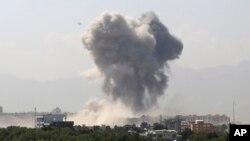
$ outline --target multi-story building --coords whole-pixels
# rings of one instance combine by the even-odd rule
[[[39,128],[46,126],[48,126],[55,122],[62,122],[66,120],[65,117],[66,119],[66,114],[46,114],[44,115],[36,115],[36,121],[35,119],[36,125],[36,127]]]
[[[184,116],[178,115],[172,118],[164,119],[163,124],[167,129],[172,130],[180,131],[181,127],[181,121],[185,121],[185,118],[182,117]]]
[[[189,122],[185,121],[181,122],[181,129],[182,131],[186,129],[191,129],[191,131],[198,132],[205,132],[210,133],[215,131],[213,124],[209,123],[206,123],[202,120],[196,120],[192,122]]]
[[[181,131],[184,131],[186,129],[190,129],[191,127],[190,128],[190,123],[186,121],[181,121]]]
[[[228,116],[224,115],[213,115],[207,114],[209,115],[192,115],[184,116],[186,122],[187,121],[189,122],[197,120],[202,120],[206,123],[210,123],[214,125],[216,125],[229,124],[230,122],[230,118]]]

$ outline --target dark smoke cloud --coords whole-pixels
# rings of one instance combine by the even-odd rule
[[[157,103],[157,98],[163,94],[165,89],[167,86],[168,76],[164,73],[164,69],[168,69],[167,61],[168,61],[178,58],[182,51],[183,47],[181,42],[169,33],[168,29],[162,24],[157,16],[152,11],[144,14],[138,19],[133,19],[129,17],[126,17],[118,13],[105,13],[99,17],[96,18],[89,26],[84,33],[82,39],[85,46],[91,53],[98,68],[105,76],[104,85],[104,89],[107,94],[112,96],[113,100],[119,100],[126,105],[131,107],[134,111],[143,111]]]

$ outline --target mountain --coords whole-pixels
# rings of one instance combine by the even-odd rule
[[[169,86],[165,93],[159,100],[159,108],[165,113],[170,115],[181,114],[225,114],[232,117],[233,101],[236,103],[235,110],[235,115],[236,119],[245,123],[250,123],[250,116],[249,112],[250,102],[249,103],[250,95],[250,62],[246,61],[234,66],[220,66],[212,68],[200,69],[192,69],[184,68],[172,65],[169,74]],[[103,92],[101,90],[101,80],[91,81],[81,76],[72,78],[65,78],[47,81],[39,81],[23,79],[8,75],[0,75],[0,105],[3,106],[6,112],[14,112],[16,111],[21,112],[31,110],[36,106],[38,111],[48,111],[48,110],[58,106],[64,111],[79,111],[88,99],[97,97],[99,98],[103,96]]]
[[[234,66],[220,66],[212,68],[200,69],[193,69],[181,68],[176,66],[172,66],[170,76],[169,87],[161,100],[163,106],[165,102],[166,112],[169,111],[170,113],[197,114],[225,114],[232,117],[233,107],[233,102],[237,103],[236,104],[235,109],[235,115],[236,119],[245,123],[250,123],[250,116],[249,112],[250,102],[249,103],[250,95],[249,96],[250,91],[249,87],[250,81],[250,61],[246,61]]]
[[[38,111],[48,111],[48,109],[52,109],[58,106],[62,108],[64,112],[65,111],[79,111],[87,100],[92,97],[98,97],[101,93],[101,89],[98,87],[96,87],[96,83],[91,81],[91,82],[87,80],[83,77],[67,78],[48,81],[39,81],[24,79],[22,79],[8,75],[0,75],[0,105],[4,107],[4,112],[18,112],[31,111],[36,107]]]

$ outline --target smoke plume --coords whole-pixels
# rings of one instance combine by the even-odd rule
[[[23,114],[19,113],[21,114],[0,114],[0,128],[4,128],[10,126],[17,126],[28,127],[33,128],[34,126],[34,114],[29,114],[25,113]]]
[[[171,35],[166,27],[153,12],[144,13],[139,19],[132,19],[134,18],[124,16],[118,13],[112,13],[106,12],[94,20],[87,28],[83,34],[82,39],[84,46],[90,51],[99,70],[104,76],[104,82],[103,86],[105,93],[115,101],[119,100],[134,111],[144,111],[157,103],[157,98],[162,95],[167,86],[168,77],[163,70],[168,69],[168,61],[170,61],[178,58],[182,51],[183,47],[182,43],[178,39]]]
[[[102,124],[109,125],[122,125],[126,124],[126,118],[128,117],[132,117],[134,116],[132,112],[123,104],[117,101],[115,102],[108,99],[91,99],[86,103],[85,104],[83,110],[71,117],[68,118],[73,121],[74,121],[76,125],[79,125],[84,124],[89,126],[90,125],[104,125]]]

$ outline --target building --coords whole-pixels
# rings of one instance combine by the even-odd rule
[[[58,107],[57,107],[50,112],[53,114],[58,114],[62,113],[61,109]]]
[[[206,123],[210,123],[214,125],[218,125],[229,124],[230,122],[230,118],[228,116],[224,115],[220,115],[216,114],[217,115],[213,115],[207,114],[209,115],[192,115],[184,116],[185,120],[186,121],[191,122],[197,120],[202,120]]]
[[[186,129],[191,129],[191,131],[198,132],[204,132],[211,133],[215,131],[215,129],[213,125],[214,124],[208,123],[206,123],[202,120],[196,120],[192,122],[189,122],[185,121],[181,122],[181,129],[182,131]]]
[[[157,117],[155,117],[147,115],[143,115],[139,117],[135,117],[127,118],[125,120],[126,124],[134,124],[139,125],[143,122],[148,122],[146,123],[152,124],[159,121],[159,118]]]
[[[0,106],[0,114],[3,113],[3,108],[4,107]]]
[[[175,140],[177,139],[177,131],[175,130],[168,130],[165,129],[161,130],[153,130],[146,132],[145,136],[146,135],[148,137],[152,138],[154,140],[160,139]]]
[[[181,121],[182,121],[186,120],[180,115],[178,115],[172,118],[164,119],[164,122],[163,123],[167,129],[172,130],[180,131],[181,129]]]
[[[54,122],[49,125],[51,126],[61,128],[65,127],[70,128],[72,128],[73,130],[74,122],[72,121],[56,121],[58,122]]]
[[[189,122],[185,121],[181,121],[181,131],[184,131],[186,129],[190,129],[191,128]]]
[[[66,120],[66,114],[46,114],[44,115],[36,115],[36,121],[35,119],[36,125],[36,127],[39,128],[46,126],[48,126],[55,122],[62,122]]]

